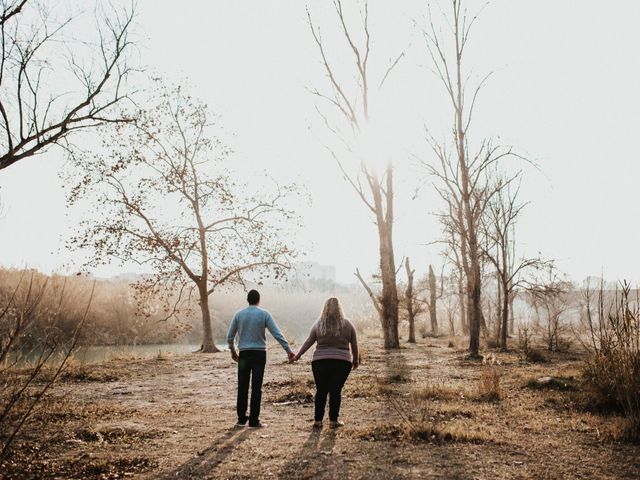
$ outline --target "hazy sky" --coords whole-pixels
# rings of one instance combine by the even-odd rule
[[[593,0],[493,0],[483,12],[471,39],[467,60],[476,78],[489,71],[496,71],[481,95],[474,123],[474,137],[493,136],[539,164],[540,172],[528,167],[521,194],[529,203],[517,233],[521,251],[558,259],[560,267],[577,280],[604,270],[605,277],[638,279],[640,231],[637,183],[640,176],[636,137],[640,119],[640,30],[640,2],[632,0],[605,2]],[[371,273],[377,266],[377,238],[372,220],[325,150],[326,136],[314,107],[316,100],[304,87],[328,87],[306,21],[305,2],[298,0],[191,1],[181,3],[165,0],[139,0],[138,32],[146,38],[140,48],[144,63],[169,79],[188,79],[195,94],[221,115],[225,130],[232,133],[238,170],[269,171],[276,179],[300,181],[311,194],[314,205],[302,208],[306,226],[299,236],[305,244],[314,243],[307,258],[336,266],[339,280],[352,281],[355,267]],[[426,246],[441,235],[433,213],[442,207],[414,157],[430,159],[422,131],[425,123],[438,135],[446,135],[452,119],[442,89],[428,69],[429,62],[419,28],[424,22],[427,2],[414,0],[398,2],[371,0],[370,5],[372,40],[372,75],[377,76],[394,53],[406,48],[406,55],[388,81],[384,94],[375,98],[371,108],[377,125],[375,148],[396,161],[397,197],[395,234],[397,259],[409,254],[420,276],[430,263],[441,264],[437,246]],[[37,267],[46,271],[60,270],[72,257],[62,248],[79,212],[67,212],[57,171],[64,161],[59,149],[0,171],[0,195],[5,208],[0,223],[0,264]],[[350,51],[330,39],[335,36],[335,17],[329,1],[319,0],[307,3],[330,45],[330,58],[346,73],[351,61]],[[485,2],[469,1],[473,12]],[[114,273],[118,269],[111,266],[100,273]],[[420,195],[411,200],[417,187]]]

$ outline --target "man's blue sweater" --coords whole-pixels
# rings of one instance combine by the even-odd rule
[[[266,350],[266,340],[265,329],[268,329],[271,334],[288,353],[292,351],[287,341],[269,312],[256,306],[251,305],[237,312],[232,319],[227,336],[227,340],[230,348],[233,349],[234,341],[236,334],[238,335],[238,348],[240,351],[247,350]]]

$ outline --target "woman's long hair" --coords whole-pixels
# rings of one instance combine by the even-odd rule
[[[326,301],[318,322],[318,333],[323,336],[337,336],[341,333],[345,323],[345,319],[340,302],[337,298],[331,297]]]

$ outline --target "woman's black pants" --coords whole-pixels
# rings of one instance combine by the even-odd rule
[[[341,401],[341,392],[351,370],[352,366],[351,362],[345,360],[329,359],[312,361],[312,370],[316,386],[315,405],[315,421],[320,421],[323,419],[327,398],[329,395],[329,417],[330,421],[337,421],[338,419]]]

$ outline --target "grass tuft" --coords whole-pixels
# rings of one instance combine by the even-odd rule
[[[482,401],[495,402],[500,401],[503,397],[503,392],[500,384],[501,382],[502,372],[498,364],[485,364],[482,369],[482,371],[478,385],[478,395],[477,399]]]

